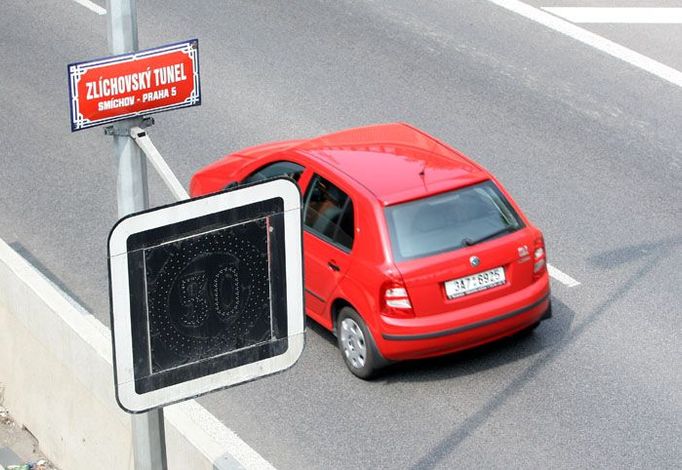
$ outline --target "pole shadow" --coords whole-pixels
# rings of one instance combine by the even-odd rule
[[[411,468],[416,470],[433,469],[470,436],[476,432],[493,414],[524,387],[538,376],[545,367],[557,360],[564,350],[579,338],[614,304],[622,298],[647,275],[666,257],[682,244],[682,237],[678,236],[662,240],[609,250],[588,258],[588,262],[597,267],[605,269],[612,269],[627,263],[638,261],[643,263],[629,278],[605,300],[598,305],[571,331],[554,344],[542,351],[534,362],[502,390],[489,399],[484,405],[458,425],[454,430],[417,461]]]

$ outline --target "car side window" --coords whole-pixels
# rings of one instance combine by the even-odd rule
[[[295,163],[287,161],[280,161],[278,162],[272,163],[260,168],[248,176],[243,181],[243,183],[251,183],[261,181],[279,176],[288,176],[297,182],[304,170],[304,167]]]
[[[305,196],[304,211],[304,224],[307,229],[324,238],[347,249],[352,249],[354,231],[353,204],[349,196],[332,183],[316,174],[311,182]]]

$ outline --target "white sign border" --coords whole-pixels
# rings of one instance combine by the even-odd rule
[[[129,216],[119,221],[112,230],[109,240],[110,289],[116,396],[119,405],[128,412],[138,413],[195,397],[216,390],[249,381],[287,369],[298,360],[303,350],[305,322],[304,315],[301,222],[301,195],[295,183],[287,179],[277,179],[263,183],[175,204],[158,209]],[[284,354],[141,394],[135,391],[127,247],[127,240],[131,235],[155,228],[270,199],[279,196],[284,200],[284,241],[286,257],[286,279],[288,347]]]

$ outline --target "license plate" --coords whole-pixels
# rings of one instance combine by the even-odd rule
[[[445,282],[445,288],[448,299],[452,299],[458,297],[487,289],[504,284],[506,280],[503,267],[499,267],[473,275]]]

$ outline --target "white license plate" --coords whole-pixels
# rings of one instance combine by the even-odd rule
[[[506,282],[505,273],[503,267],[499,267],[473,275],[445,282],[445,288],[447,297],[451,299],[487,289],[504,284]]]

